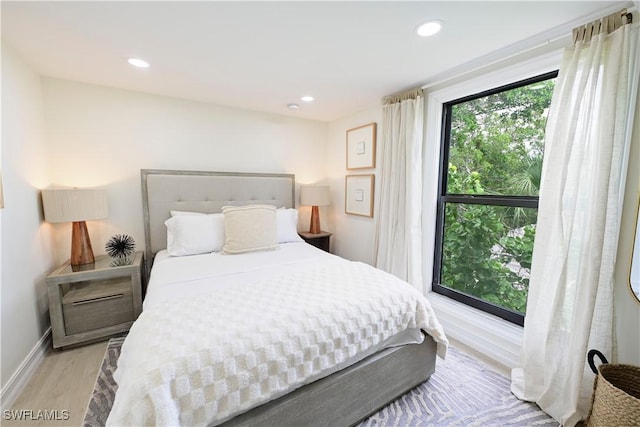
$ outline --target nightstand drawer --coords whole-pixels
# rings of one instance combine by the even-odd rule
[[[68,347],[99,339],[106,339],[111,336],[128,331],[135,320],[141,312],[142,306],[141,294],[144,259],[142,252],[137,252],[131,263],[126,265],[120,265],[107,255],[96,256],[94,263],[75,267],[68,261],[49,274],[46,278],[49,301],[49,306],[54,348]]]
[[[89,281],[79,285],[77,284],[64,295],[62,307],[65,332],[69,335],[134,321],[133,297],[128,277],[108,280]]]

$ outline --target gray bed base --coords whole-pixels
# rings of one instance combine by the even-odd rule
[[[220,425],[225,427],[306,426],[346,427],[357,423],[428,379],[435,370],[436,360],[436,343],[430,336],[426,336],[422,344],[412,344],[386,349],[371,356],[356,364],[334,374],[302,387],[286,395],[255,408]]]
[[[351,366],[267,403],[252,409],[222,424],[224,426],[274,426],[348,426],[356,423],[428,379],[435,370],[436,344],[431,337],[427,336],[422,344],[411,344],[382,350]],[[171,210],[195,211],[206,213],[220,212],[222,206],[260,203],[283,207],[295,207],[295,177],[290,174],[267,174],[143,169],[141,172],[145,237],[145,259],[148,277],[155,253],[166,247],[166,229],[163,222],[169,218]]]

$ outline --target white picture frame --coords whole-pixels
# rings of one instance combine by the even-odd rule
[[[366,217],[373,217],[374,197],[374,188],[375,174],[365,174],[363,175],[345,175],[345,213],[348,214]]]
[[[374,122],[351,129],[346,131],[346,169],[349,170],[375,168],[376,154],[376,138],[377,124]]]

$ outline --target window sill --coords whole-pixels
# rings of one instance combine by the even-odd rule
[[[487,357],[508,368],[512,369],[520,364],[520,353],[522,344],[523,328],[494,316],[433,292],[429,292],[427,296],[447,336],[471,348]]]

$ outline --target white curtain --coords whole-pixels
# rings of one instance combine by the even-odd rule
[[[422,156],[424,108],[422,90],[415,90],[396,99],[388,99],[383,107],[382,130],[382,137],[378,148],[380,152],[381,166],[379,207],[376,222],[376,233],[374,252],[377,267],[407,281],[422,291],[421,211],[422,197]]]
[[[611,359],[613,347],[613,278],[630,141],[640,75],[638,68],[638,26],[626,25],[608,35],[597,35],[588,43],[579,42],[565,51],[552,101],[547,127],[536,239],[534,246],[527,311],[525,321],[522,366],[512,371],[512,391],[521,399],[533,401],[562,424],[572,426],[588,415],[594,376],[586,365],[587,349],[595,348],[602,351]]]

